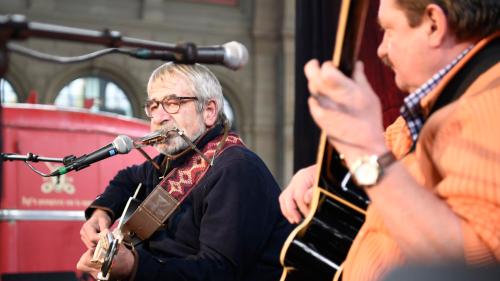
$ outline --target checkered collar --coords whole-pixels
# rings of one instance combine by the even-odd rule
[[[402,107],[400,109],[401,116],[405,119],[408,127],[410,131],[413,142],[415,142],[418,138],[419,133],[424,123],[425,119],[422,113],[422,109],[420,105],[420,101],[434,89],[437,85],[450,70],[472,49],[473,45],[471,45],[457,56],[454,60],[436,73],[420,87],[405,98],[404,99]]]

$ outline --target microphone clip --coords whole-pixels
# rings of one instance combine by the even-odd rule
[[[74,155],[68,155],[63,158],[63,166],[64,164],[66,166],[71,164],[78,158]]]
[[[189,64],[193,64],[197,62],[198,54],[197,48],[196,44],[195,44],[191,42],[185,42],[183,43],[178,43],[175,48],[179,51],[175,54],[179,62],[180,61]]]

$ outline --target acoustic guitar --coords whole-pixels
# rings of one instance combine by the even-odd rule
[[[320,139],[317,161],[319,169],[316,176],[310,213],[305,217],[301,224],[294,229],[285,242],[281,252],[280,260],[284,268],[281,281],[311,280],[338,280],[342,270],[342,264],[345,259],[353,241],[364,221],[365,211],[369,203],[369,199],[363,190],[353,182],[341,156],[328,142],[324,131]],[[333,62],[346,76],[351,76],[358,53],[369,3],[369,0],[342,0],[333,57]]]

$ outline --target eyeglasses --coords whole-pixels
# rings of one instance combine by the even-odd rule
[[[182,104],[191,100],[198,100],[198,98],[196,97],[167,97],[160,101],[152,100],[148,100],[144,106],[145,112],[147,117],[152,118],[153,114],[158,110],[160,104],[165,111],[170,114],[174,114],[178,112],[180,108],[181,104]]]

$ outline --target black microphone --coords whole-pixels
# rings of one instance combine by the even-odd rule
[[[133,53],[131,53],[132,56],[143,59],[157,59],[179,63],[194,64],[192,63],[215,64],[223,65],[233,70],[237,70],[244,66],[248,61],[248,51],[244,45],[236,41],[232,41],[222,45],[208,46],[202,46],[198,47],[192,43],[178,44],[176,48],[178,52],[154,50],[140,49]]]
[[[85,154],[80,157],[73,159],[63,166],[52,172],[49,176],[59,176],[67,173],[70,171],[75,170],[77,171],[87,167],[94,163],[107,158],[113,156],[117,154],[126,154],[132,150],[133,146],[133,140],[129,137],[125,135],[120,135],[113,140],[113,142],[89,154]]]

